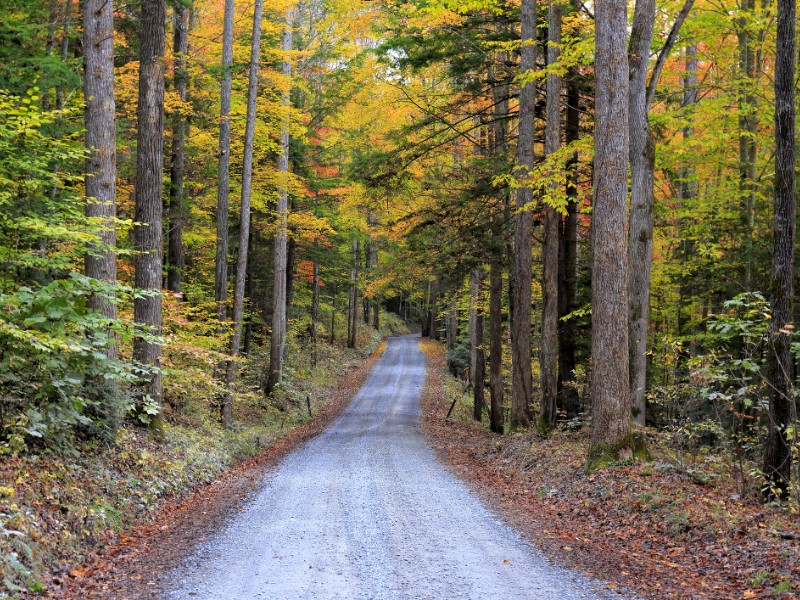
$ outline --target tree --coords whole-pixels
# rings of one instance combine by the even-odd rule
[[[285,180],[279,189],[277,206],[278,224],[275,240],[272,330],[270,340],[270,361],[266,392],[269,396],[282,378],[283,359],[286,341],[287,313],[286,305],[288,297],[287,290],[287,261],[288,212],[288,184]],[[282,44],[284,55],[282,67],[284,76],[289,80],[292,72],[292,65],[289,55],[293,46],[293,12],[291,8],[287,15]],[[289,149],[290,139],[288,113],[282,125],[281,138],[281,153],[279,158],[278,171],[288,177],[289,170]],[[285,89],[282,96],[282,106],[288,111],[291,99],[291,89]]]
[[[142,372],[143,392],[149,399],[144,402],[144,410],[148,411],[147,404],[160,406],[163,392],[161,365],[162,348],[161,343],[162,309],[161,292],[163,259],[162,240],[162,190],[164,119],[164,65],[166,0],[141,0],[141,36],[137,120],[138,124],[136,176],[134,241],[135,257],[135,286],[139,292],[134,302],[134,319],[137,335],[134,341],[133,358]],[[158,418],[151,421],[157,427]]]
[[[113,4],[102,0],[86,0],[83,11],[85,124],[86,128],[85,145],[87,150],[86,169],[86,216],[99,221],[100,228],[99,243],[85,256],[85,271],[87,276],[113,287],[117,283],[116,272],[116,147],[114,77]],[[105,295],[94,295],[90,300],[90,307],[99,311],[112,322],[117,316],[117,310],[112,291]],[[116,346],[112,345],[107,349],[111,357],[116,356]]]
[[[543,304],[542,309],[542,329],[540,358],[541,384],[541,401],[538,425],[541,430],[548,430],[555,425],[557,396],[558,332],[559,302],[558,297],[559,237],[560,216],[555,206],[547,205],[545,211],[542,257],[543,266],[542,285]],[[561,143],[560,112],[561,88],[561,77],[554,72],[550,72],[547,77],[546,110],[545,155],[549,156],[557,152]],[[551,67],[558,61],[561,41],[561,7],[558,0],[550,0],[548,15],[548,39],[547,64]],[[554,183],[551,188],[558,184]]]
[[[768,485],[767,496],[784,497],[788,492],[791,474],[792,454],[789,444],[790,435],[788,429],[796,422],[794,390],[794,361],[790,343],[793,330],[793,306],[794,249],[796,220],[795,170],[796,147],[795,142],[795,34],[796,4],[793,0],[778,0],[775,78],[775,142],[776,146],[773,233],[773,251],[771,285],[771,301],[772,317],[769,330],[770,346],[768,351],[769,405],[769,426],[764,459],[764,472]]]
[[[218,320],[225,320],[227,312],[228,229],[230,178],[230,117],[232,82],[234,10],[234,0],[225,0],[222,42],[222,77],[220,95],[219,137],[216,223],[215,288]]]
[[[592,299],[592,372],[591,386],[593,409],[590,451],[590,466],[600,463],[608,456],[616,458],[621,449],[630,445],[630,398],[628,364],[626,229],[627,225],[627,175],[629,142],[628,125],[628,79],[626,2],[622,0],[600,0],[596,3],[595,70],[596,87],[595,110],[595,157],[592,230],[593,258]]]
[[[244,144],[240,216],[240,235],[235,278],[233,316],[233,327],[230,348],[230,358],[227,365],[226,382],[226,390],[221,409],[221,419],[224,426],[229,424],[232,414],[232,396],[231,389],[236,379],[237,363],[241,345],[245,289],[250,239],[252,182],[253,178],[253,160],[256,113],[259,79],[261,35],[263,15],[263,0],[256,0],[254,7],[247,103],[246,126]]]
[[[516,212],[514,239],[514,275],[512,325],[512,388],[510,428],[527,427],[530,423],[529,407],[531,400],[532,381],[531,366],[531,287],[529,283],[532,278],[532,244],[533,236],[532,189],[530,184],[524,182],[524,178],[529,177],[534,165],[534,152],[536,85],[532,77],[536,66],[536,0],[523,0],[521,7],[521,50],[520,75],[522,79],[519,103],[519,130],[517,152],[518,176],[521,180],[516,191]]]
[[[186,166],[185,151],[186,138],[188,133],[188,120],[184,108],[180,107],[172,117],[172,152],[170,166],[169,218],[167,288],[176,294],[180,294],[184,273],[185,260],[183,234],[186,218],[184,179]],[[174,86],[181,101],[186,103],[188,86],[187,56],[188,48],[188,35],[190,8],[180,0],[175,6],[173,20]]]

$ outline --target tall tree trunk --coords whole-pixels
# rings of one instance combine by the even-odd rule
[[[167,288],[177,294],[181,293],[185,262],[183,236],[186,214],[184,187],[185,161],[185,140],[188,133],[188,120],[182,108],[174,113],[172,127],[172,152],[170,168],[170,186]],[[175,7],[173,23],[174,85],[182,102],[187,100],[188,79],[187,62],[189,17],[190,8],[179,1]]]
[[[524,183],[524,179],[530,176],[534,163],[534,149],[536,88],[535,81],[525,81],[520,90],[519,108],[518,163],[517,176],[521,181],[516,191],[516,209],[513,261],[513,275],[511,325],[512,372],[510,426],[512,430],[530,426],[530,407],[532,391],[531,348],[531,317],[532,239],[533,221],[532,204],[533,198],[531,185]],[[522,42],[520,72],[522,77],[531,77],[536,67],[536,0],[521,0],[521,36]]]
[[[473,418],[481,422],[485,403],[485,354],[483,346],[484,330],[484,312],[481,304],[484,273],[479,267],[471,270],[470,280],[471,300],[473,302],[474,320],[470,335],[471,355],[471,370],[473,390]]]
[[[569,418],[575,417],[580,410],[578,392],[574,387],[564,384],[574,378],[577,330],[574,318],[563,319],[577,309],[577,259],[578,241],[577,228],[579,211],[577,199],[578,187],[578,155],[575,151],[566,164],[567,176],[566,190],[567,202],[567,213],[563,220],[560,243],[559,290],[559,338],[558,345],[559,353],[558,380],[561,408]],[[565,120],[565,140],[568,144],[580,140],[580,96],[576,80],[577,73],[571,70],[567,86],[567,102]]]
[[[335,330],[336,304],[336,288],[334,288],[331,295],[331,320],[330,339],[330,343],[334,344],[336,339]]]
[[[595,7],[596,34],[595,41],[595,69],[596,79],[594,196],[592,219],[593,252],[592,303],[592,376],[591,380],[593,411],[590,451],[590,466],[600,463],[608,456],[616,458],[623,447],[630,446],[630,422],[631,416],[628,359],[626,234],[627,224],[627,174],[629,143],[628,132],[628,100],[627,24],[625,0],[597,0]]]
[[[491,404],[490,417],[490,428],[492,432],[503,433],[504,427],[503,399],[502,350],[502,250],[502,246],[498,242],[498,247],[492,254],[490,261],[490,297],[489,301],[490,337],[489,359],[490,365],[490,400]],[[500,217],[496,216],[493,231],[496,240],[501,239]]]
[[[555,207],[545,206],[544,238],[542,254],[543,266],[542,289],[543,298],[542,313],[542,333],[540,359],[541,383],[541,401],[538,425],[541,430],[550,430],[556,423],[558,345],[558,319],[559,315],[558,294],[559,233],[561,218]],[[561,140],[560,115],[561,77],[555,74],[549,74],[547,78],[546,111],[545,154],[549,156],[559,151]],[[548,15],[548,38],[547,65],[553,65],[558,61],[560,54],[561,32],[561,11],[560,0],[550,0]]]
[[[250,59],[245,134],[243,156],[240,220],[240,231],[234,291],[233,324],[230,347],[230,358],[227,364],[226,381],[226,390],[221,409],[221,421],[224,426],[228,426],[232,417],[233,399],[232,393],[238,369],[237,360],[240,353],[244,307],[244,302],[251,220],[251,203],[254,143],[260,66],[260,53],[263,7],[263,0],[255,0],[254,9]]]
[[[457,344],[458,328],[458,309],[457,305],[458,297],[455,292],[451,301],[450,308],[447,319],[447,342],[448,352],[452,353],[455,349]]]
[[[358,306],[358,281],[360,258],[360,245],[358,239],[354,239],[352,243],[352,259],[350,279],[350,290],[348,314],[348,334],[347,347],[352,349],[356,348],[357,340]]]
[[[287,315],[286,303],[287,299],[287,279],[288,189],[285,184],[279,191],[276,210],[278,215],[278,226],[275,239],[273,307],[272,332],[270,338],[270,362],[266,390],[267,395],[271,394],[277,384],[281,381],[285,343]],[[282,64],[282,72],[288,82],[292,76],[292,66],[289,54],[293,48],[294,8],[290,8],[286,18],[282,42],[284,57]],[[288,113],[283,123],[280,141],[282,150],[278,163],[278,171],[286,177],[289,171],[289,150],[290,142]],[[291,102],[291,88],[283,90],[282,105],[287,112]]]
[[[64,13],[63,32],[61,44],[61,58],[62,62],[66,62],[68,58],[69,50],[70,35],[72,12],[72,0],[66,0],[64,6]],[[56,87],[56,108],[59,110],[63,109],[65,101],[63,84]]]
[[[478,336],[477,328],[478,306],[480,302],[480,290],[482,273],[480,269],[475,268],[470,270],[469,291],[469,313],[468,330],[470,353],[470,385],[474,388],[476,384],[476,369],[477,353],[480,342]]]
[[[215,291],[215,299],[217,306],[217,318],[223,322],[227,316],[228,252],[228,236],[230,161],[230,118],[232,79],[234,14],[234,0],[225,0],[222,45],[222,76],[220,98],[220,127],[218,157],[219,155],[217,196],[216,219]]]
[[[312,273],[312,312],[311,317],[312,319],[310,333],[312,348],[312,366],[316,369],[318,360],[318,330],[319,308],[319,259],[315,256],[313,260]]]
[[[161,293],[163,256],[162,245],[162,214],[163,210],[162,191],[164,116],[164,65],[166,0],[141,0],[141,37],[137,118],[138,124],[134,226],[135,272],[135,288],[149,293],[135,297],[134,303],[134,320],[136,332],[133,343],[133,360],[143,372],[143,391],[157,407],[161,405],[163,393],[161,366],[162,347],[160,341],[151,336],[161,336],[162,318],[162,300]],[[153,427],[160,427],[158,418],[152,420]]]
[[[646,404],[646,354],[651,262],[652,257],[655,145],[648,122],[647,96],[647,71],[652,42],[655,16],[655,0],[636,0],[628,54],[629,73],[629,95],[628,100],[631,174],[632,186],[628,251],[628,320],[630,393],[633,417],[638,424],[644,425]]]
[[[758,125],[757,102],[755,91],[756,68],[755,51],[753,47],[752,22],[754,16],[755,0],[741,0],[737,28],[739,50],[740,88],[738,92],[739,114],[739,191],[744,229],[743,268],[743,285],[746,290],[753,290],[753,258],[754,244],[753,235],[755,212],[756,174],[756,163],[757,149],[756,138]]]
[[[771,283],[771,297],[772,319],[770,323],[770,343],[768,363],[768,374],[770,386],[769,424],[763,469],[768,486],[767,496],[785,497],[788,492],[791,474],[792,453],[789,445],[790,437],[788,429],[795,426],[794,367],[791,348],[793,284],[793,258],[796,216],[795,173],[795,27],[796,5],[794,0],[778,0],[775,76],[775,140],[776,144],[773,234],[773,259]]]
[[[429,320],[428,329],[430,338],[436,341],[440,340],[439,328],[438,305],[440,283],[438,278],[431,283],[430,287]]]
[[[116,285],[116,149],[114,81],[113,8],[112,3],[105,0],[85,0],[83,20],[85,123],[85,146],[87,151],[85,188],[87,197],[86,216],[99,222],[99,245],[85,256],[85,275],[109,285]],[[99,311],[109,320],[117,319],[117,309],[113,291],[105,295],[94,295],[89,300],[90,308]],[[115,344],[110,344],[106,351],[111,359],[116,357],[117,349]]]

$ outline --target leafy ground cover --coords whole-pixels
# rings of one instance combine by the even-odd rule
[[[0,598],[45,596],[54,598],[135,597],[141,590],[122,596],[110,595],[113,590],[141,584],[145,589],[156,570],[147,560],[149,544],[156,544],[168,532],[175,539],[160,545],[157,559],[162,564],[186,550],[212,523],[217,522],[256,486],[263,471],[274,460],[324,427],[346,404],[354,389],[359,387],[375,358],[383,334],[364,329],[356,352],[321,343],[317,368],[311,369],[305,352],[294,353],[296,360],[289,366],[289,379],[269,402],[254,382],[244,378],[238,390],[234,426],[224,431],[216,424],[216,401],[210,387],[203,387],[203,381],[211,381],[210,370],[201,364],[213,355],[198,347],[190,352],[184,343],[168,362],[168,367],[185,374],[192,369],[197,372],[191,395],[168,411],[162,439],[156,439],[135,424],[121,427],[112,443],[85,443],[66,454],[47,452],[4,457],[0,465]],[[186,356],[196,355],[191,369]]]
[[[420,343],[427,356],[428,376],[423,395],[423,428],[439,454],[493,507],[552,558],[606,581],[609,589],[630,590],[645,598],[717,599],[800,598],[800,519],[785,507],[762,504],[754,493],[742,488],[737,466],[726,458],[712,453],[687,456],[673,450],[668,434],[646,431],[652,461],[630,461],[588,474],[585,469],[589,432],[559,431],[544,439],[534,432],[496,436],[471,419],[471,400],[447,371],[445,351],[438,343],[424,340]],[[453,401],[455,406],[450,419],[445,417]]]

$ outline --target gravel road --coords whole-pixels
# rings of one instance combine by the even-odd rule
[[[184,565],[169,578],[173,587],[162,594],[167,598],[236,600],[321,599],[569,599],[606,597],[595,590],[603,584],[549,563],[540,553],[484,508],[470,490],[439,463],[418,428],[420,396],[425,374],[424,359],[414,336],[389,338],[387,349],[346,411],[322,434],[286,457],[265,479],[262,490],[222,532],[200,544]]]

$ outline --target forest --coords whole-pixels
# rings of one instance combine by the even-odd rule
[[[150,520],[164,501],[207,483],[323,413],[341,378],[382,352],[385,337],[418,333],[430,364],[444,370],[440,403],[422,402],[437,414],[441,446],[450,447],[443,423],[455,422],[477,453],[510,463],[546,454],[576,463],[590,495],[597,476],[631,485],[652,468],[702,491],[714,489],[770,520],[762,535],[790,544],[783,556],[797,556],[800,537],[800,440],[798,432],[796,260],[796,5],[792,0],[333,0],[4,0],[0,19],[0,598],[49,593],[67,578],[81,579],[89,546]],[[798,594],[798,564],[778,567],[776,549],[762,568],[744,572],[745,598]]]

